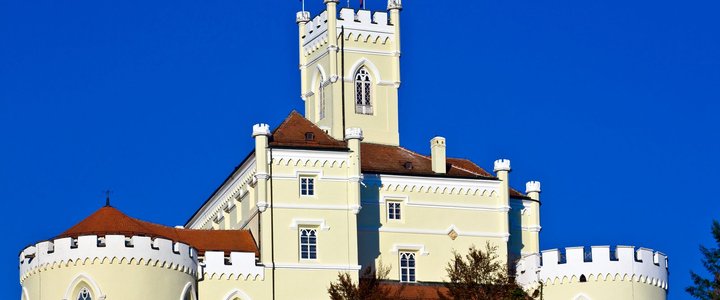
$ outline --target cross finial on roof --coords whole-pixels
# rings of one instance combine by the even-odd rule
[[[110,202],[110,198],[111,190],[107,190],[105,191],[106,197],[106,202],[105,206],[108,207],[112,206],[111,205]]]

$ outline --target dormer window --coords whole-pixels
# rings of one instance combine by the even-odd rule
[[[306,132],[305,135],[305,141],[313,141],[315,140],[315,136],[314,133],[310,132]]]
[[[372,81],[369,73],[365,67],[363,67],[357,71],[355,78],[355,91],[356,113],[361,114],[369,115],[373,114],[373,110],[371,98],[371,87]]]

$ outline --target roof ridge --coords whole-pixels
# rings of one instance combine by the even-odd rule
[[[485,175],[467,169],[451,163],[452,166],[456,168],[467,172],[473,174],[484,177]],[[477,166],[475,163],[470,160],[466,159],[458,158],[448,158],[451,159],[458,159],[465,160],[476,165]]]
[[[411,150],[404,148],[406,147],[400,146],[396,146],[399,148],[407,152],[424,158],[428,160],[432,161],[432,156],[430,155],[423,155]],[[469,170],[461,167],[458,165],[450,163],[451,167],[461,170],[474,175],[479,176],[486,177],[484,176],[486,175],[475,172]],[[468,161],[471,163],[475,164],[477,166],[475,163],[467,159],[462,158],[446,157],[446,162],[447,163],[449,163],[447,160],[450,159],[460,159]]]
[[[404,151],[409,153],[413,155],[419,156],[426,159],[431,160],[431,157],[424,155],[421,154],[411,150],[404,148],[406,147],[400,146],[395,146],[397,147]]]

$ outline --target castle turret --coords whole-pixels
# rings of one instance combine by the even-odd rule
[[[313,18],[311,22],[302,11],[296,18],[301,31],[300,44],[300,66],[302,81],[302,98],[305,102],[305,117],[322,128],[328,128],[329,135],[339,140],[343,140],[345,128],[362,128],[366,142],[399,146],[398,104],[398,89],[400,85],[400,28],[399,28],[401,4],[396,0],[388,2],[388,12],[374,12],[344,8],[337,12],[337,0],[325,0],[326,10]]]
[[[361,162],[361,142],[363,139],[363,133],[361,128],[347,128],[344,136],[350,150],[348,162],[348,182],[347,197],[348,205],[351,209],[350,212],[354,215],[348,215],[347,219],[349,228],[357,228],[357,216],[360,212],[362,208],[361,203],[361,185],[362,181]],[[354,265],[358,265],[358,238],[357,234],[348,234],[348,240],[349,264]]]
[[[494,162],[494,171],[496,175],[501,182],[500,191],[498,197],[498,204],[502,207],[510,207],[510,196],[509,175],[511,168],[510,160],[506,159],[499,159]],[[503,232],[509,235],[509,214],[505,214],[504,220],[502,225],[501,223],[501,228],[503,228]]]
[[[256,197],[255,201],[259,214],[264,214],[267,209],[273,203],[269,203],[269,177],[270,179],[269,166],[268,147],[270,132],[269,125],[260,123],[253,126],[253,131],[252,135],[255,140],[256,171],[254,178],[256,189],[255,193]],[[261,247],[261,259],[268,260],[272,257],[272,247]],[[271,228],[271,217],[261,218],[260,228]],[[261,239],[266,240],[270,240],[272,233],[269,229],[260,231]]]
[[[522,224],[523,240],[522,255],[534,254],[539,253],[540,249],[539,242],[539,234],[541,229],[540,222],[540,201],[541,185],[539,181],[530,181],[526,183],[526,193],[530,200],[523,200],[523,204],[524,208],[521,216]]]

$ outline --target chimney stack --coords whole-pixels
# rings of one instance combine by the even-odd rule
[[[446,139],[438,136],[431,140],[431,151],[432,169],[434,173],[442,174],[446,174]]]

